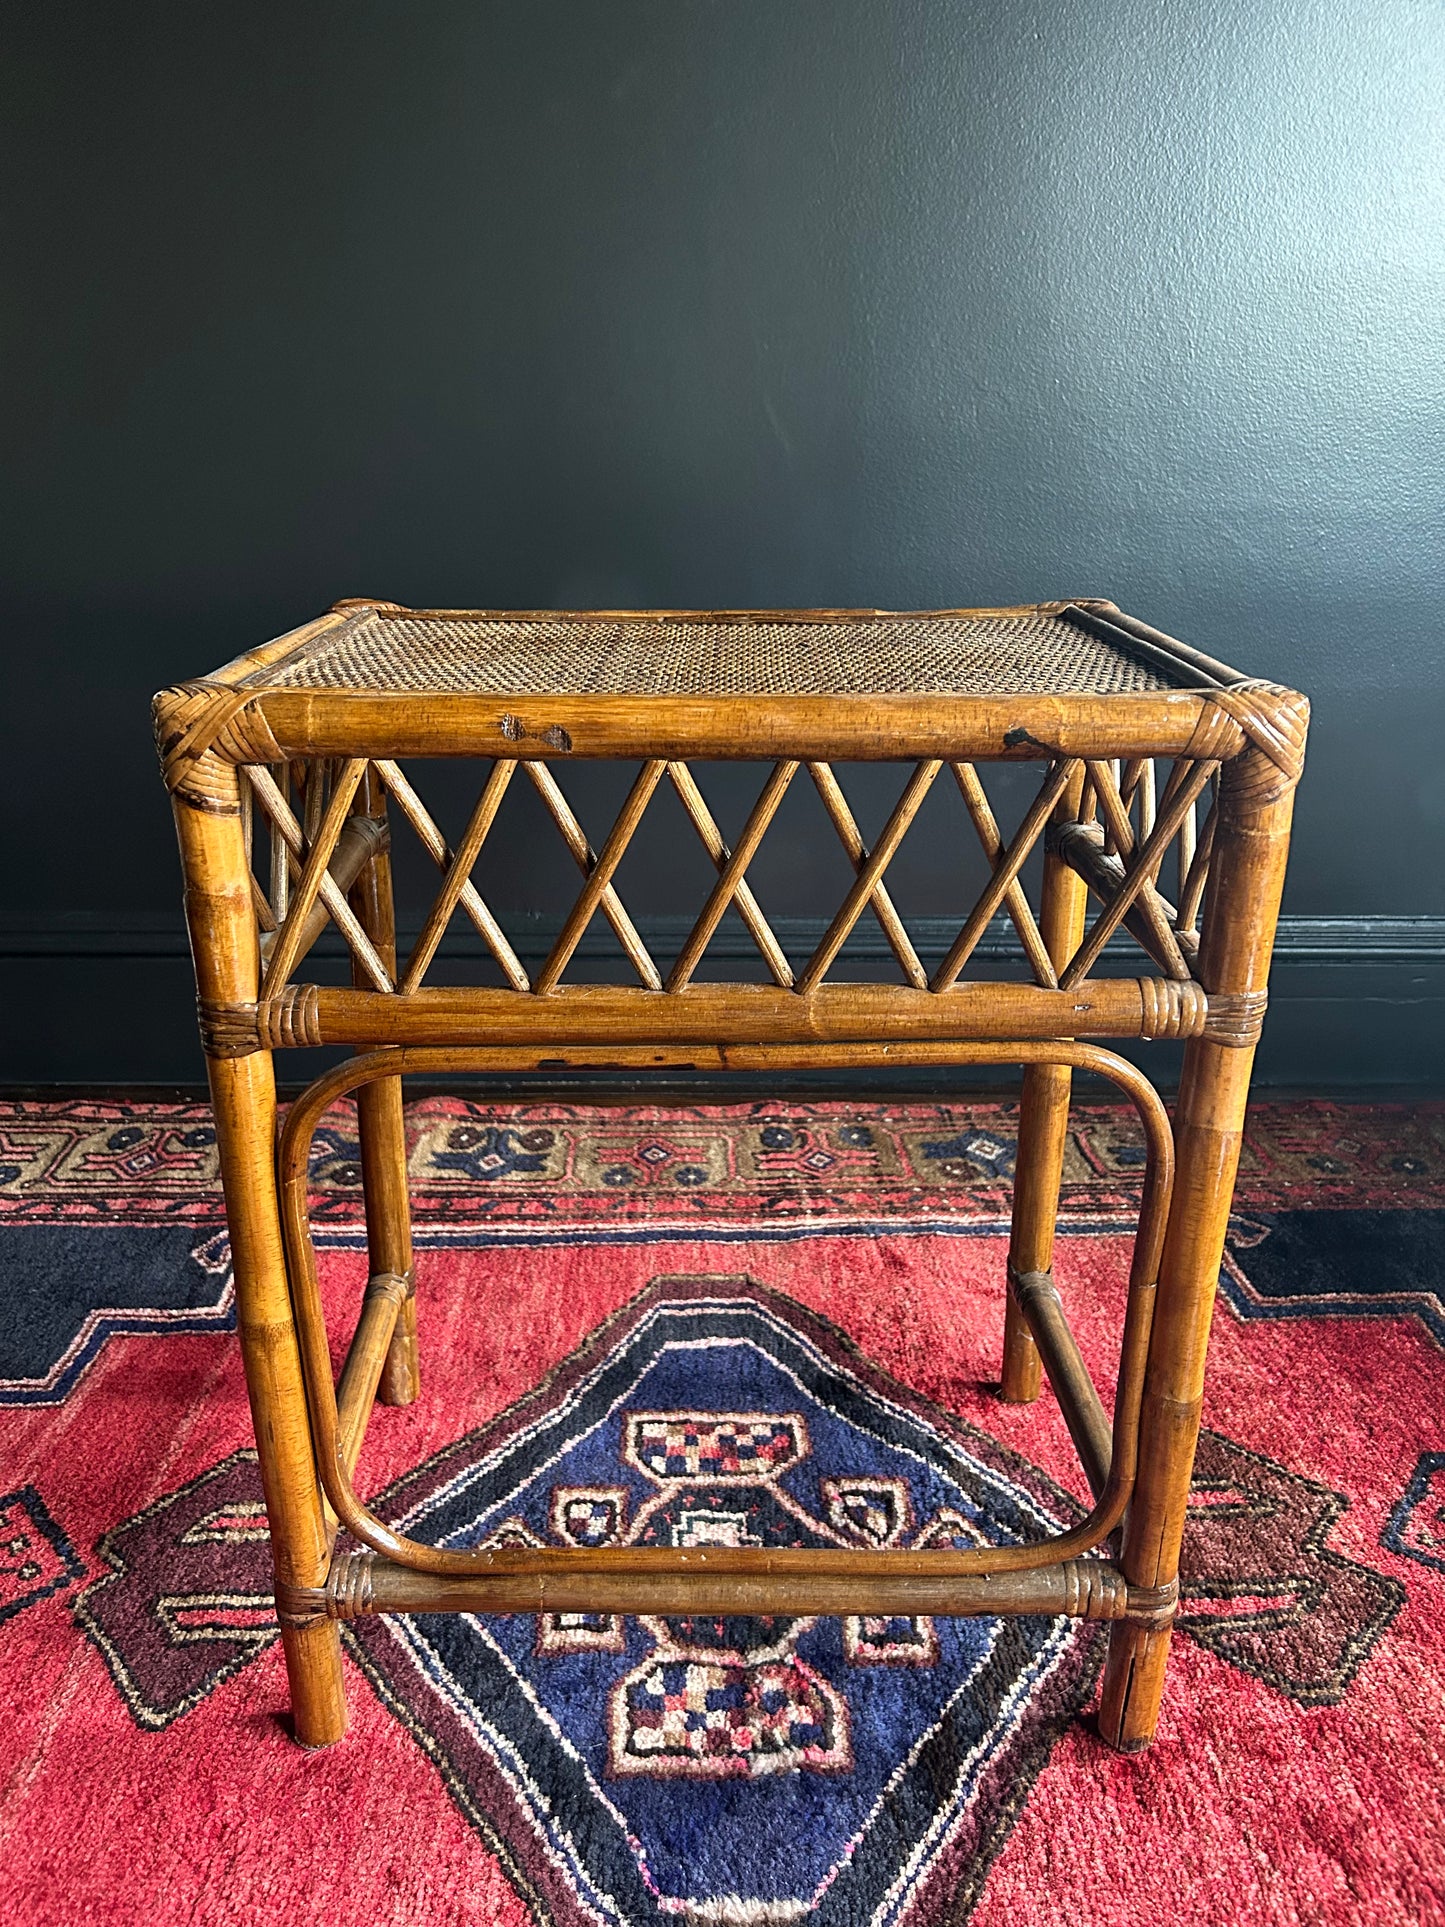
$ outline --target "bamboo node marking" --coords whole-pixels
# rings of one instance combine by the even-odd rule
[[[365,1615],[372,1610],[373,1597],[372,1572],[375,1556],[369,1548],[340,1549],[334,1554],[325,1587],[325,1611],[330,1618],[346,1620]]]
[[[1234,993],[1215,993],[1208,996],[1208,1018],[1202,1033],[1209,1041],[1232,1047],[1246,1047],[1258,1042],[1268,1001],[1267,989],[1258,989]]]
[[[249,691],[203,680],[174,686],[159,693],[153,700],[153,716],[158,754],[167,788],[192,806],[212,814],[235,815],[239,811],[234,764],[274,764],[283,760],[283,754],[256,699]]]
[[[1097,1560],[1077,1559],[1064,1562],[1065,1599],[1064,1610],[1069,1616],[1097,1620],[1115,1620],[1124,1618],[1130,1611],[1129,1590],[1122,1574],[1113,1566]]]
[[[234,1058],[253,1053],[262,1047],[258,1025],[257,1006],[252,1003],[233,1005],[216,1005],[198,999],[198,1025],[204,1050],[209,1057]]]
[[[263,998],[255,1009],[259,1047],[271,1049],[314,1046],[322,1043],[318,987],[310,983],[286,986],[274,996]]]
[[[1212,1006],[1203,988],[1198,982],[1156,978],[1139,978],[1138,983],[1141,996],[1141,1037],[1148,1040],[1187,1038],[1208,1034],[1207,1025]]]

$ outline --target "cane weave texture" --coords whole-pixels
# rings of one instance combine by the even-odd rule
[[[859,694],[1125,694],[1154,692],[1180,686],[1154,665],[1052,614],[828,614],[820,616],[704,614],[511,616],[499,613],[398,614],[366,608],[252,679],[269,688],[485,694],[790,695]]]

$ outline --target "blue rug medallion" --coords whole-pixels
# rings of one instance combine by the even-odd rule
[[[520,1886],[560,1919],[853,1923],[940,1918],[983,1876],[1021,1793],[1040,1769],[1062,1723],[1088,1696],[1096,1660],[1093,1629],[1065,1620],[555,1616],[506,1618],[439,1615],[357,1623],[351,1634],[380,1691],[442,1768],[453,1794],[507,1860]],[[1060,1531],[1078,1513],[1034,1468],[874,1370],[824,1321],[744,1278],[662,1278],[590,1339],[535,1396],[396,1486],[378,1509],[414,1536],[448,1546],[508,1543],[917,1547],[1012,1543]]]

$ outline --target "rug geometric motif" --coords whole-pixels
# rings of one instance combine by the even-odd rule
[[[50,1514],[34,1486],[28,1484],[0,1497],[0,1622],[75,1582],[86,1569],[72,1545]]]
[[[444,1222],[486,1188],[485,1215],[525,1215],[556,1191],[621,1216],[637,1210],[644,1189],[706,1219],[734,1198],[790,1217],[821,1201],[878,1198],[959,1217],[1006,1204],[1018,1105],[1008,1100],[959,1103],[802,1101],[681,1106],[632,1105],[601,1108],[562,1102],[487,1104],[434,1096],[407,1111],[417,1218]],[[58,1099],[43,1102],[0,1100],[0,1220],[223,1223],[224,1213],[210,1109],[205,1103]],[[1445,1180],[1445,1104],[1289,1104],[1265,1099],[1250,1105],[1235,1204],[1244,1212],[1349,1205],[1385,1209],[1438,1207]],[[1143,1146],[1130,1108],[1084,1097],[1072,1107],[1061,1206],[1064,1217],[1137,1200]],[[338,1104],[318,1137],[314,1174],[321,1218],[354,1223],[360,1175],[352,1104]]]
[[[345,1634],[386,1704],[439,1768],[450,1795],[551,1918],[661,1918],[850,1921],[913,1866],[899,1891],[929,1921],[934,1890],[983,1879],[1024,1787],[1042,1769],[1061,1726],[1086,1700],[1098,1665],[1097,1629],[1068,1621],[558,1614],[493,1618],[442,1615],[354,1622]],[[749,1279],[661,1278],[601,1327],[528,1398],[392,1485],[373,1504],[386,1519],[427,1541],[445,1544],[902,1546],[992,1544],[1062,1528],[1080,1509],[1027,1461],[878,1372],[829,1321]],[[1346,1507],[1342,1496],[1210,1431],[1202,1433],[1185,1547],[1183,1633],[1303,1707],[1336,1704],[1403,1601],[1403,1587],[1323,1544]],[[269,1555],[253,1452],[237,1452],[105,1535],[97,1549],[106,1569],[78,1598],[75,1618],[100,1649],[136,1724],[157,1731],[181,1716],[271,1645]],[[808,1847],[784,1857],[766,1893],[727,1887],[725,1868],[748,1864],[748,1827],[778,1827],[784,1805]]]
[[[164,1926],[214,1917],[218,1868],[242,1920],[303,1917],[321,1898],[337,1918],[561,1922],[606,1916],[601,1893],[643,1890],[627,1921],[816,1918],[845,1879],[865,1917],[890,1856],[869,1837],[813,1907],[874,1749],[869,1705],[920,1718],[959,1652],[950,1622],[547,1618],[475,1623],[439,1616],[346,1627],[354,1729],[349,1744],[305,1757],[286,1742],[265,1530],[228,1302],[224,1223],[205,1106],[66,1101],[0,1106],[1,1366],[12,1379],[0,1553],[6,1695],[17,1731],[0,1920]],[[1054,1402],[1015,1412],[990,1396],[1017,1107],[1001,1104],[482,1105],[425,1099],[411,1113],[411,1162],[426,1310],[423,1401],[376,1418],[363,1487],[391,1517],[441,1515],[457,1480],[457,1525],[575,1545],[657,1536],[910,1544],[935,1520],[975,1528],[938,1444],[971,1462],[986,1531],[1010,1489],[1059,1522],[1079,1509],[1031,1461],[1082,1490]],[[1028,1627],[966,1622],[972,1637],[996,1635],[977,1724],[982,1772],[931,1869],[919,1855],[908,1922],[1089,1917],[1112,1896],[1111,1926],[1151,1917],[1162,1878],[1190,1927],[1445,1920],[1438,1736],[1445,1467],[1437,1404],[1445,1108],[1314,1104],[1252,1108],[1214,1341],[1210,1401],[1184,1549],[1185,1599],[1159,1745],[1122,1762],[1068,1716],[1087,1699],[1101,1633],[1078,1626],[1053,1678],[1030,1688]],[[648,1272],[728,1272],[744,1264],[797,1297],[745,1290],[759,1316],[863,1388],[845,1422],[794,1375],[749,1387],[706,1346],[684,1382],[633,1389],[603,1426],[567,1439],[571,1463],[521,1477],[525,1430],[586,1402],[580,1379],[625,1345]],[[1083,1103],[1071,1114],[1059,1273],[1095,1374],[1108,1375],[1140,1177],[1138,1133],[1125,1106]],[[313,1175],[323,1291],[343,1335],[365,1278],[353,1110],[327,1116]],[[731,1877],[694,1852],[693,1834],[750,1801],[770,1807]],[[936,1743],[928,1792],[902,1819],[924,1829],[969,1749],[962,1716]],[[972,1428],[873,1371],[823,1311],[898,1372],[969,1415]],[[540,1740],[485,1715],[522,1699],[575,1776],[553,1779]],[[475,1484],[489,1456],[519,1473],[486,1516]],[[889,1429],[896,1410],[933,1443],[912,1460]],[[793,1835],[770,1824],[774,1795],[803,1817]],[[460,1410],[503,1413],[458,1441]],[[570,1858],[537,1822],[574,1822]],[[780,1371],[773,1338],[753,1351],[756,1374]],[[497,1286],[520,1315],[493,1336]],[[660,1293],[696,1315],[685,1285]]]
[[[1445,1243],[1445,1213],[1436,1195],[1436,1209],[1377,1209],[1289,1210],[1234,1215],[1220,1285],[1227,1303],[1242,1318],[1416,1318],[1436,1343],[1445,1347],[1445,1297],[1438,1260]]]
[[[463,1100],[429,1098],[410,1109],[412,1203],[418,1245],[645,1243],[704,1236],[715,1241],[784,1241],[830,1231],[851,1237],[1001,1234],[1010,1214],[1017,1106],[994,1104],[762,1104],[706,1107],[515,1105],[489,1110]],[[232,1329],[234,1308],[213,1131],[204,1105],[70,1101],[0,1105],[0,1263],[20,1301],[0,1328],[0,1406],[62,1403],[115,1334]],[[1241,1318],[1417,1315],[1436,1341],[1445,1344],[1445,1300],[1416,1281],[1436,1278],[1430,1251],[1445,1232],[1445,1106],[1341,1108],[1320,1101],[1300,1108],[1265,1103],[1251,1109],[1222,1294]],[[1059,1218],[1075,1230],[1113,1229],[1137,1214],[1143,1149],[1127,1106],[1078,1104],[1072,1113]],[[360,1216],[360,1161],[353,1106],[340,1104],[316,1133],[312,1208],[320,1244],[349,1247]]]
[[[962,1865],[979,1877],[1020,1787],[1040,1769],[1064,1720],[1084,1702],[1098,1663],[1092,1629],[1063,1619],[513,1616],[430,1615],[355,1623],[351,1633],[382,1693],[437,1758],[466,1811],[486,1813],[559,1919],[853,1922],[934,1918],[924,1896],[953,1894]],[[1031,1465],[877,1373],[817,1316],[744,1278],[662,1278],[591,1337],[534,1397],[400,1482],[377,1509],[409,1534],[439,1545],[756,1545],[802,1547],[1009,1544],[1061,1530],[1078,1509]],[[758,1856],[760,1828],[787,1848]]]
[[[62,1405],[112,1338],[122,1335],[167,1335],[235,1329],[235,1304],[229,1238],[225,1232],[186,1221],[136,1226],[113,1222],[86,1224],[67,1218],[49,1225],[32,1216],[18,1222],[0,1220],[0,1274],[5,1280],[5,1317],[0,1320],[0,1406]]]
[[[146,1730],[158,1731],[188,1711],[267,1648],[279,1634],[274,1612],[270,1547],[255,1451],[238,1451],[104,1535],[95,1550],[106,1568],[75,1601],[75,1619],[103,1654],[114,1681],[135,1721]]]
[[[1385,1548],[1445,1574],[1445,1452],[1427,1452],[1421,1455],[1406,1489],[1387,1522],[1381,1541]]]
[[[1402,1584],[1326,1548],[1325,1539],[1346,1508],[1344,1497],[1206,1429],[1200,1435],[1191,1490],[1182,1581],[1180,1627],[1209,1650],[1304,1706],[1334,1704],[1341,1699],[1381,1635],[1406,1602]]]

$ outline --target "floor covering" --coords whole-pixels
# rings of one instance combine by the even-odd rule
[[[338,1747],[307,1754],[290,1742],[210,1116],[202,1104],[66,1100],[0,1107],[0,1922],[425,1924],[736,1923],[736,1927],[1029,1927],[1047,1921],[1295,1924],[1445,1921],[1445,1106],[1263,1103],[1252,1110],[1216,1319],[1184,1569],[1185,1604],[1156,1745],[1126,1761],[1092,1731],[1103,1635],[1075,1621],[430,1616],[354,1622],[345,1633],[352,1730]],[[410,1112],[424,1395],[414,1407],[376,1411],[357,1482],[385,1518],[447,1543],[963,1546],[1055,1531],[1080,1514],[1081,1476],[1054,1399],[1008,1408],[995,1397],[1016,1112],[1008,1103],[798,1103],[631,1109],[427,1099]],[[1096,1382],[1111,1386],[1143,1153],[1127,1109],[1082,1103],[1072,1115],[1055,1274]],[[338,1106],[318,1138],[313,1213],[334,1352],[343,1352],[366,1273],[353,1112]]]

